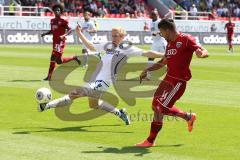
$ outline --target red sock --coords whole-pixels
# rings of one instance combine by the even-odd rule
[[[49,79],[51,79],[52,74],[56,64],[54,63],[56,62],[52,61],[50,63],[48,74]]]
[[[169,108],[167,116],[168,115],[173,116],[177,116],[186,120],[188,120],[187,112],[185,112],[178,108],[174,106],[170,108]]]
[[[161,122],[154,121],[152,122],[151,123],[151,128],[149,137],[146,139],[151,143],[153,143],[155,140],[159,131],[161,130],[162,126],[163,123]]]
[[[73,57],[66,57],[62,58],[62,63],[66,63],[70,61],[75,60],[75,58]]]

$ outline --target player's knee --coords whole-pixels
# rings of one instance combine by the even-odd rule
[[[89,101],[89,107],[93,109],[97,109],[98,107],[98,102],[96,101]]]
[[[154,61],[154,58],[148,58],[148,61]]]

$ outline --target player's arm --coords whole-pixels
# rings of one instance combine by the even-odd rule
[[[196,54],[198,58],[207,58],[209,55],[208,51],[204,48],[199,48],[195,51],[195,55]]]
[[[164,53],[159,52],[151,50],[149,51],[145,51],[142,53],[142,57],[143,56],[150,58],[160,58],[164,57]]]
[[[94,47],[93,43],[86,38],[83,34],[81,30],[82,30],[80,25],[78,24],[76,28],[76,31],[78,36],[85,45],[90,51],[95,52],[96,50]]]
[[[65,34],[61,35],[60,38],[61,40],[62,38],[62,40],[66,38],[66,36],[70,34],[72,31],[72,29],[67,25],[66,31]]]
[[[165,57],[163,58],[159,61],[151,66],[145,69],[140,75],[140,84],[145,77],[146,79],[147,73],[147,72],[152,71],[158,70],[165,66],[167,64],[167,60]]]
[[[48,35],[52,34],[52,32],[50,29],[49,31],[41,34],[41,37],[45,37],[43,36]]]

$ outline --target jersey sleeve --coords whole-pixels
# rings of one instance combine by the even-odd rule
[[[194,52],[195,51],[200,48],[202,48],[202,46],[201,45],[196,43],[196,39],[194,37],[190,36],[187,37],[186,47],[190,50]]]
[[[143,50],[137,47],[133,46],[132,46],[125,51],[125,55],[127,55],[127,57],[142,56],[143,52]]]
[[[96,51],[100,53],[105,52],[106,49],[105,49],[107,46],[108,42],[102,42],[104,43],[99,43],[93,44],[94,47]]]

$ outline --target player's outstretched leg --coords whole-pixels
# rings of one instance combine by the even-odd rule
[[[63,57],[62,59],[62,63],[66,63],[71,61],[74,60],[78,63],[79,66],[81,64],[80,57],[78,56],[74,56],[72,57]]]
[[[70,105],[72,102],[71,97],[70,99],[69,95],[66,95],[62,97],[51,101],[48,103],[43,103],[38,105],[38,110],[39,112],[43,112],[43,111],[48,109],[53,108],[64,106]]]
[[[96,108],[96,105],[98,105],[97,108],[98,108],[111,113],[117,116],[122,119],[125,123],[127,125],[129,125],[131,123],[125,108],[121,109],[120,110],[115,107],[112,105],[108,103],[101,100],[97,100],[95,99],[89,98],[90,103],[89,104],[91,108]],[[95,104],[92,102],[96,101],[98,102],[95,102]]]

